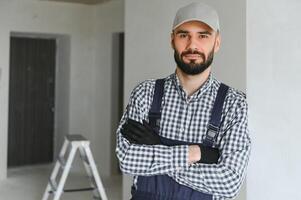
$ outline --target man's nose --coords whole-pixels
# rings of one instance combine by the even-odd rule
[[[198,40],[194,37],[190,37],[188,41],[187,48],[188,49],[194,50],[198,50],[197,41]]]

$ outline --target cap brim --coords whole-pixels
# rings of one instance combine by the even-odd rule
[[[213,27],[209,24],[203,21],[196,18],[193,18],[185,20],[178,24],[174,26],[172,30],[174,30],[183,24],[187,22],[193,21],[197,21],[205,24],[211,28],[212,30],[217,31],[217,29]]]

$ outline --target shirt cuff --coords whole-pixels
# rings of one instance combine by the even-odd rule
[[[154,148],[154,162],[157,163],[163,164],[164,163],[166,164],[177,171],[180,171],[188,168],[189,167],[188,160],[188,145],[182,145],[169,147],[159,145],[163,148]]]
[[[188,145],[182,145],[178,146],[171,147],[173,148],[172,153],[172,163],[177,171],[179,171],[187,169],[189,167],[188,160]]]

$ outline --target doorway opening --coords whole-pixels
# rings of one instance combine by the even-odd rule
[[[58,154],[58,148],[63,142],[64,135],[68,133],[69,87],[69,76],[70,43],[69,36],[48,34],[22,33],[13,32],[10,36],[10,58],[9,103],[8,138],[8,160],[7,164],[8,168],[40,164],[51,163]]]
[[[116,155],[115,156],[116,140],[116,135],[115,133],[118,126],[120,120],[124,111],[124,104],[123,100],[124,92],[124,40],[125,36],[123,31],[118,33],[114,33],[112,37],[112,81],[111,83],[112,87],[111,100],[112,98],[111,117],[111,130],[114,132],[111,135],[111,156],[110,154],[111,160],[111,174],[116,174],[121,175],[121,173]]]

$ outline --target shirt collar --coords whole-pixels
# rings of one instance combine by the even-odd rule
[[[179,78],[176,73],[171,74],[171,76],[170,77],[173,83],[173,84],[176,88],[180,95],[188,102],[195,100],[201,97],[203,93],[207,90],[209,89],[212,84],[213,80],[213,75],[212,77],[211,71],[208,78],[204,83],[194,94],[189,97],[185,92],[180,82]]]

